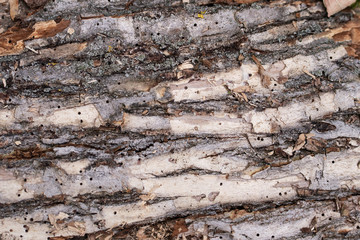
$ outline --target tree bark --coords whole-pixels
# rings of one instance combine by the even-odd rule
[[[346,10],[328,18],[323,3],[314,0],[240,1],[185,0],[181,1],[148,0],[86,1],[61,0],[53,1],[4,1],[0,2],[2,14],[0,33],[0,130],[0,239],[332,239],[359,239],[360,163],[360,69],[359,52],[360,20],[355,10]]]

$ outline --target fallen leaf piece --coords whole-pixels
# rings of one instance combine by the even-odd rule
[[[34,9],[34,8],[38,8],[45,5],[49,0],[24,0],[27,5],[31,8]]]
[[[10,16],[13,21],[14,21],[17,14],[18,14],[19,8],[19,0],[9,0],[10,10]]]
[[[256,55],[252,55],[252,58],[254,62],[255,62],[258,67],[258,71],[260,75],[261,79],[261,83],[263,87],[268,88],[269,88],[269,87],[271,83],[270,78],[271,77],[267,75],[265,70],[261,63],[260,62],[255,56]]]
[[[208,197],[209,201],[214,201],[219,194],[221,192],[216,191],[218,192],[212,192],[208,194]]]
[[[356,0],[323,0],[323,1],[328,13],[328,17],[329,17],[346,8],[356,2]]]
[[[305,144],[306,142],[305,143],[306,138],[305,134],[300,134],[296,143],[295,144],[294,149],[293,147],[293,151],[297,151],[301,149]]]
[[[319,139],[307,139],[307,142],[305,146],[305,149],[313,152],[320,152],[324,148],[326,147],[326,143],[325,140]]]
[[[321,133],[333,130],[337,129],[335,128],[337,127],[329,123],[323,122],[316,122],[314,126],[317,131]]]
[[[9,28],[7,31],[0,34],[0,56],[13,55],[21,53],[25,47],[24,40],[34,39],[48,37],[52,37],[65,29],[69,26],[70,22],[69,20],[61,20],[60,22],[56,22],[53,20],[49,21],[36,23],[33,25],[23,28],[16,26]]]
[[[204,198],[207,196],[205,194],[201,194],[199,195],[194,196],[191,198],[193,198],[197,201],[199,202]]]

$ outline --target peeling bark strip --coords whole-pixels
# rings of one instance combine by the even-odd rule
[[[320,1],[243,1],[239,0],[165,1],[161,0],[137,1],[27,1],[28,9],[21,0],[17,12],[13,1],[0,5],[4,12],[0,29],[0,216],[0,239],[256,239],[360,239],[359,225],[360,153],[360,69],[359,41],[360,18],[353,12],[340,12],[333,17],[325,18],[326,10]]]

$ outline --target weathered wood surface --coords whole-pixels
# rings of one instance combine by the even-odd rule
[[[1,0],[0,55],[0,130],[0,239],[345,239],[359,239],[360,137],[360,63],[359,59],[360,21],[354,11],[347,10],[328,18],[321,1],[246,1],[196,1],[134,0],[85,1],[61,0],[46,2],[26,1],[32,10],[23,2],[12,1],[12,17],[8,1]]]

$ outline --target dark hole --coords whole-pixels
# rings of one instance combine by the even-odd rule
[[[264,141],[263,137],[262,139],[261,137],[261,141]]]
[[[157,33],[158,37],[160,34],[161,33]]]
[[[271,236],[271,238],[276,238],[273,236]]]
[[[330,221],[333,219],[330,217],[329,220]]]
[[[30,218],[30,221],[33,221],[33,218]]]
[[[8,40],[8,43],[12,43],[12,40]]]
[[[78,112],[78,115],[81,115],[81,112]]]
[[[58,181],[58,179],[55,179],[55,181]]]
[[[106,100],[106,103],[109,103],[109,100]]]
[[[90,181],[94,180],[92,179],[94,178],[90,178]]]
[[[43,127],[43,124],[41,124],[40,127]]]
[[[152,36],[153,36],[153,33],[149,34]]]
[[[60,108],[60,106],[57,106],[57,108]]]
[[[253,75],[250,73],[249,76],[250,77]]]
[[[103,186],[99,186],[99,189],[103,188],[101,187]]]
[[[194,26],[195,27],[198,25],[195,23]]]
[[[140,27],[136,27],[137,31],[139,28]]]
[[[119,85],[120,85],[120,82],[116,83]]]
[[[6,17],[2,16],[2,20],[3,19]]]
[[[275,86],[277,86],[276,82],[274,85]]]
[[[27,182],[27,179],[25,177],[24,182]]]
[[[325,75],[325,71],[322,71],[322,75]]]
[[[83,123],[83,120],[81,118],[80,123]]]
[[[257,137],[257,140],[260,140],[260,137]]]
[[[325,216],[324,212],[323,214],[322,212],[321,216]]]
[[[25,231],[26,232],[28,232],[27,228]]]
[[[98,25],[99,25],[99,23],[95,24]]]
[[[28,212],[25,212],[26,215],[28,215]]]
[[[25,222],[27,219],[28,218],[24,218]]]
[[[22,195],[18,194],[18,198],[19,197]]]
[[[83,185],[83,183],[80,183],[80,185]]]
[[[186,85],[184,88],[185,90],[189,88],[187,87]]]
[[[215,23],[216,24],[218,24],[217,20]]]
[[[82,173],[82,170],[80,170],[79,173]]]
[[[185,39],[185,37],[182,37],[182,39]]]
[[[258,233],[255,235],[259,237],[261,235]]]
[[[282,193],[280,191],[279,196],[282,196]]]
[[[335,162],[336,161],[332,161],[333,165]]]
[[[331,56],[330,59],[333,59]]]
[[[224,185],[222,184],[224,183],[220,183],[220,186]]]
[[[118,212],[114,211],[114,215],[118,214],[116,213]]]
[[[45,7],[43,11],[46,12],[47,10]]]
[[[268,198],[268,196],[265,197]]]
[[[356,226],[357,229],[360,229],[360,226]]]
[[[10,97],[8,101],[11,102],[12,100]]]
[[[287,195],[287,192],[283,193],[286,195]]]
[[[20,235],[20,239],[21,238],[24,236]]]
[[[108,65],[111,65],[111,62],[109,60]]]

